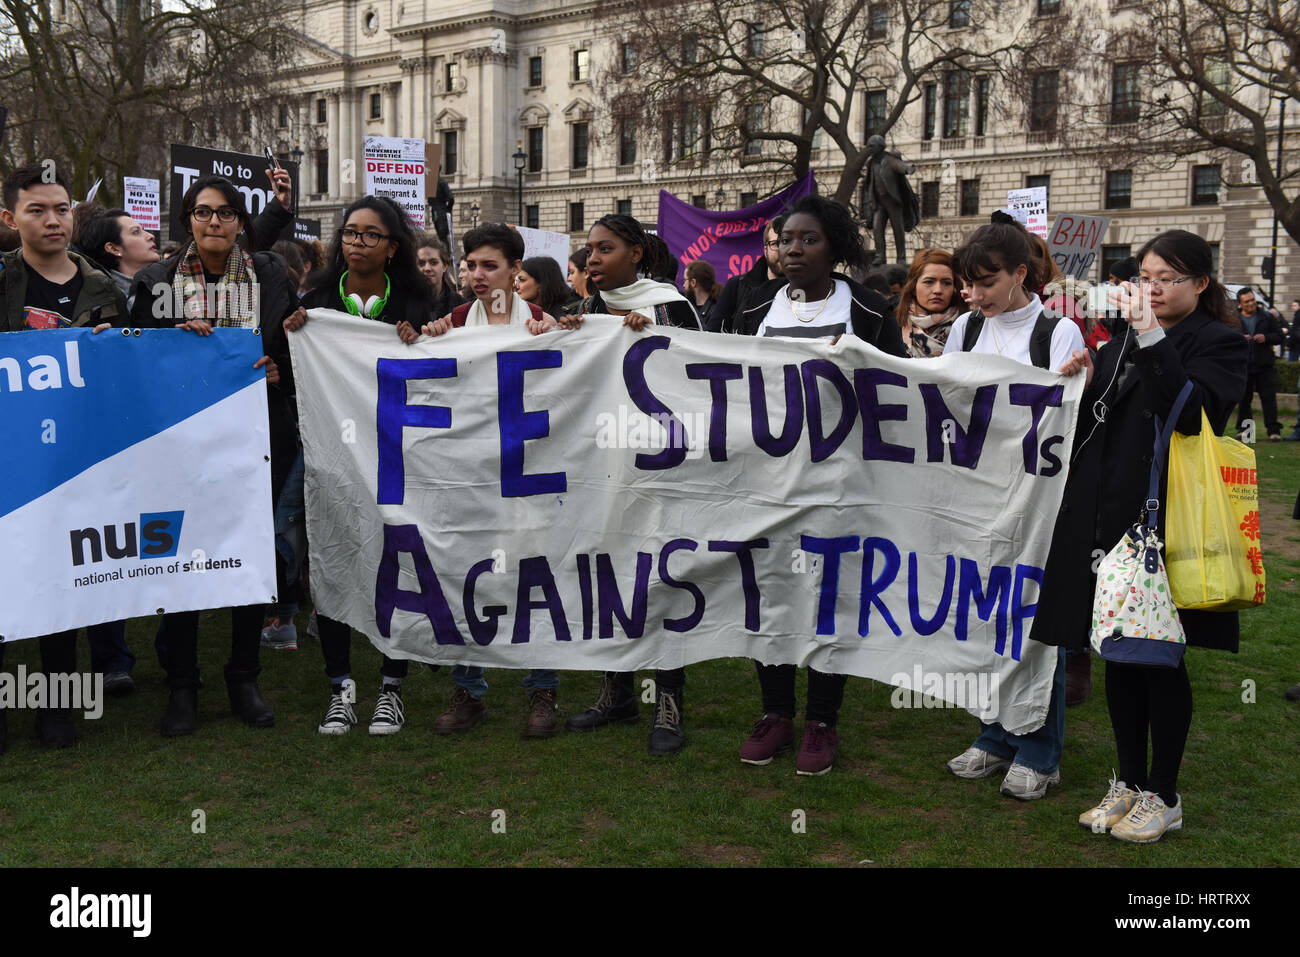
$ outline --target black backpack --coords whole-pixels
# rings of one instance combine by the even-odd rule
[[[1029,351],[1031,363],[1037,368],[1048,369],[1050,362],[1051,341],[1056,326],[1062,317],[1047,309],[1042,309],[1036,318],[1031,337]],[[962,342],[962,351],[967,352],[971,351],[978,339],[986,318],[982,312],[976,310],[967,319]]]

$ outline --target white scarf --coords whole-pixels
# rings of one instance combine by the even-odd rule
[[[522,299],[518,294],[512,292],[509,326],[523,326],[532,317],[532,313],[527,302]],[[470,308],[465,323],[465,327],[484,326],[489,325],[488,314],[481,300],[476,298]]]
[[[687,301],[673,285],[644,278],[639,278],[632,284],[612,290],[599,290],[600,297],[608,308],[630,311],[645,309],[678,301]]]

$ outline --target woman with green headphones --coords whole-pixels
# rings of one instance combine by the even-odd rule
[[[327,308],[392,324],[405,343],[419,338],[417,330],[433,319],[433,290],[417,265],[413,232],[403,211],[390,199],[366,195],[349,207],[330,251],[328,272],[322,283],[303,297],[302,307],[285,321],[285,329],[296,332],[306,321],[305,309]],[[330,703],[318,729],[321,734],[338,735],[346,733],[356,721],[352,706],[355,696],[350,689],[350,626],[317,614],[318,630],[331,688]],[[381,668],[382,684],[369,730],[374,736],[400,732],[405,719],[399,690],[410,663],[385,657]]]

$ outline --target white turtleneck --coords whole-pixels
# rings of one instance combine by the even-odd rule
[[[986,318],[977,341],[969,352],[983,354],[998,354],[1028,365],[1032,363],[1030,357],[1030,343],[1036,318],[1043,307],[1039,296],[1031,294],[1029,303],[1019,309],[1011,310]],[[1084,348],[1082,336],[1076,324],[1067,318],[1061,318],[1053,331],[1050,353],[1050,371],[1056,371],[1068,361],[1072,353]],[[967,312],[956,319],[947,340],[943,354],[961,352],[967,322],[971,313]]]

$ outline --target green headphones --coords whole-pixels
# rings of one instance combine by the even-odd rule
[[[345,294],[345,280],[350,271],[345,271],[340,278],[339,287],[339,295],[346,309],[349,314],[373,318],[382,315],[391,293],[391,280],[385,272],[386,289],[383,297],[373,296],[364,301],[359,294]]]

